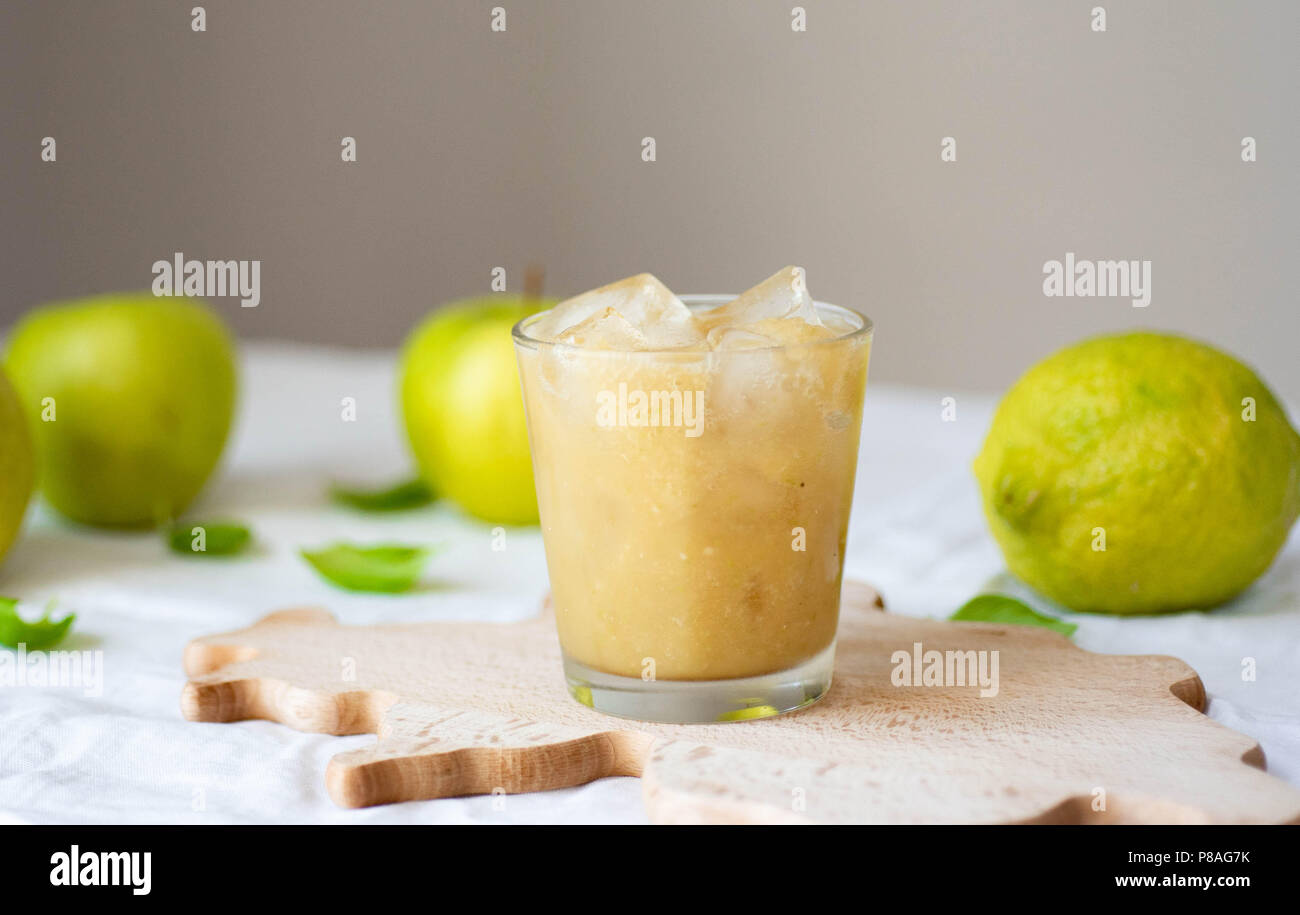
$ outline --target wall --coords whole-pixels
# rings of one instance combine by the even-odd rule
[[[1107,32],[1091,31],[1091,2],[806,3],[808,32],[794,33],[787,2],[276,2],[207,2],[207,32],[190,31],[190,3],[8,3],[0,14],[0,326],[41,300],[150,283],[150,264],[171,255],[262,260],[262,305],[217,304],[243,336],[390,346],[434,303],[484,290],[496,265],[518,286],[527,263],[545,264],[549,289],[569,293],[647,269],[681,292],[736,291],[791,262],[806,266],[816,296],[863,309],[878,324],[873,378],[948,388],[1002,387],[1038,356],[1083,335],[1138,325],[1184,330],[1247,357],[1286,397],[1300,397],[1299,322],[1290,272],[1300,231],[1300,179],[1297,175],[1300,3],[1107,2]],[[1152,260],[1153,301],[1142,310],[1121,299],[1045,298],[1042,264],[1071,250],[1081,257]],[[340,137],[357,137],[358,162],[340,162]],[[40,162],[41,137],[57,138],[58,162]],[[489,30],[492,6],[507,8],[507,31]],[[942,137],[956,138],[957,162],[940,162]],[[1245,135],[1257,138],[1258,162],[1240,161]],[[641,161],[642,137],[655,137],[657,161]]]

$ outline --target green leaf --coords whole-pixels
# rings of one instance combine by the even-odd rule
[[[395,544],[385,544],[366,547],[345,543],[337,543],[317,551],[301,550],[301,555],[327,580],[347,590],[370,592],[397,593],[409,590],[415,585],[432,552],[427,549]]]
[[[960,608],[949,618],[956,621],[971,621],[1039,626],[1053,630],[1069,637],[1077,630],[1077,625],[1038,613],[1021,601],[1005,595],[990,594],[975,597]]]
[[[432,501],[434,495],[423,479],[415,478],[380,489],[361,489],[348,487],[338,484],[332,485],[330,489],[331,498],[336,502],[362,511],[379,512],[406,510],[426,505]]]
[[[233,523],[209,523],[187,522],[174,525],[168,533],[168,544],[173,551],[181,554],[195,556],[229,556],[242,552],[251,541],[251,530],[246,526]]]
[[[25,622],[16,611],[17,599],[0,597],[0,644],[15,648],[22,644],[29,650],[45,650],[53,647],[62,641],[70,629],[75,619],[75,614],[69,614],[56,622],[50,618],[50,612],[54,605],[53,601],[48,605],[42,618],[33,622]]]

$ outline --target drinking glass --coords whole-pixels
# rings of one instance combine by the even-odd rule
[[[514,329],[552,598],[569,692],[580,702],[611,715],[654,721],[707,722],[761,718],[808,706],[823,696],[831,684],[845,542],[856,472],[862,408],[872,336],[872,323],[850,309],[817,302],[817,314],[837,336],[798,343],[745,348],[609,351],[533,339],[528,330],[541,314],[522,320]],[[730,296],[687,296],[682,299],[697,313],[729,302]]]

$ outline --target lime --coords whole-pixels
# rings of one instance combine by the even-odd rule
[[[413,453],[423,476],[436,493],[453,501],[469,514],[494,523],[531,524],[538,520],[537,508],[521,391],[511,335],[512,325],[533,311],[552,306],[554,302],[495,296],[464,301],[442,307],[413,330],[404,345],[400,374],[402,410]]]
[[[1300,440],[1273,394],[1248,366],[1209,346],[1173,335],[1139,332],[1088,340],[1065,349],[1032,367],[1005,395],[974,467],[989,524],[1012,572],[1046,596],[1074,610],[1130,614],[1212,607],[1237,595],[1266,570],[1283,545],[1300,509]]]
[[[40,488],[47,501],[62,514],[81,523],[109,526],[152,526],[176,518],[198,493],[218,462],[230,427],[235,401],[236,371],[232,341],[220,321],[199,301],[137,293],[107,295],[37,308],[20,321],[9,340],[6,363],[34,431]]]

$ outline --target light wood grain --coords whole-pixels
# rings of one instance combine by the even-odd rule
[[[649,725],[604,716],[571,700],[564,686],[553,622],[546,613],[520,624],[452,623],[345,627],[324,610],[304,609],[274,613],[248,629],[197,639],[186,648],[182,712],[193,721],[276,720],[302,730],[339,734],[376,733],[374,745],[334,756],[325,775],[330,796],[344,807],[502,791],[514,793],[570,786],[613,775],[641,776],[648,813],[655,822],[1119,823],[1300,821],[1300,792],[1262,771],[1263,757],[1257,743],[1206,718],[1204,689],[1193,669],[1172,657],[1099,655],[1083,651],[1058,634],[1035,628],[923,620],[882,613],[874,590],[851,582],[845,588],[834,685],[826,698],[808,709],[778,718],[714,725]],[[999,692],[982,699],[977,686],[895,687],[891,655],[917,642],[927,650],[999,651]]]

